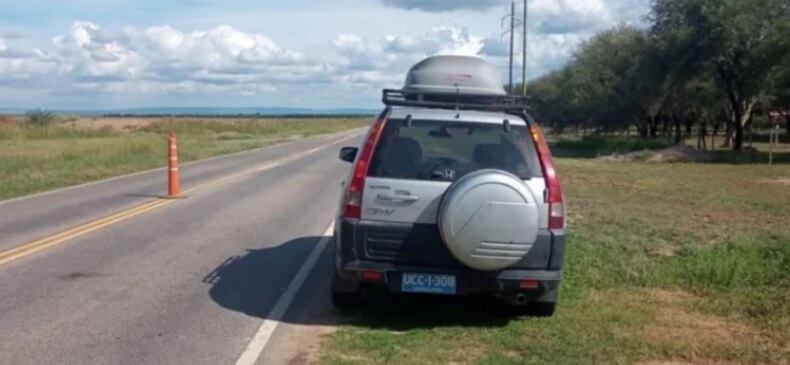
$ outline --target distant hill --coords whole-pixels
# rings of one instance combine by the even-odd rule
[[[323,109],[303,108],[281,107],[152,107],[150,108],[102,109],[92,110],[88,109],[80,110],[65,110],[53,109],[52,111],[58,114],[72,114],[88,116],[107,115],[139,115],[143,116],[150,115],[187,115],[194,116],[199,115],[212,116],[235,115],[349,115],[371,115],[376,114],[379,110],[359,108],[333,108]],[[0,108],[0,114],[24,114],[27,110],[25,109],[7,108]]]

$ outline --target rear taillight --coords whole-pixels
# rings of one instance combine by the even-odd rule
[[[345,205],[344,216],[348,218],[361,218],[362,195],[364,188],[365,181],[373,152],[380,137],[383,128],[385,117],[382,115],[374,121],[366,137],[359,156],[354,166],[353,173],[344,198]]]
[[[536,147],[547,189],[546,199],[549,209],[548,229],[563,229],[565,226],[565,213],[562,190],[559,178],[556,173],[551,154],[545,137],[539,127],[534,124],[530,126],[530,133]]]
[[[371,282],[382,282],[384,277],[383,273],[382,272],[372,271],[363,271],[360,273],[360,277],[362,281]]]

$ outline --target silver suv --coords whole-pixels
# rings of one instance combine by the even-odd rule
[[[354,164],[349,177],[345,180],[335,230],[335,267],[331,287],[333,304],[340,309],[358,305],[361,290],[375,285],[393,292],[447,295],[494,294],[515,307],[539,315],[553,315],[557,303],[565,251],[565,226],[563,196],[548,146],[540,129],[527,113],[524,98],[505,95],[497,68],[477,57],[437,56],[422,60],[409,71],[404,89],[384,91],[385,109],[374,121],[361,147],[344,147],[339,158]]]

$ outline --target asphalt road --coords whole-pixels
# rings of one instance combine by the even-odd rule
[[[124,219],[0,265],[0,364],[234,364],[244,355],[260,363],[302,362],[310,356],[310,349],[300,345],[307,335],[321,332],[331,320],[327,281],[333,245],[325,236],[334,216],[342,179],[351,167],[336,158],[340,146],[358,144],[361,130],[308,139],[184,166],[181,179],[190,196]],[[164,169],[79,187],[0,203],[0,252],[156,199],[165,186]]]

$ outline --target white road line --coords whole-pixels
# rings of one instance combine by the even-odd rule
[[[314,266],[333,234],[334,221],[332,222],[324,233],[323,238],[321,238],[289,284],[286,290],[280,297],[249,343],[246,348],[237,361],[235,365],[254,365],[286,312],[288,308]]]

